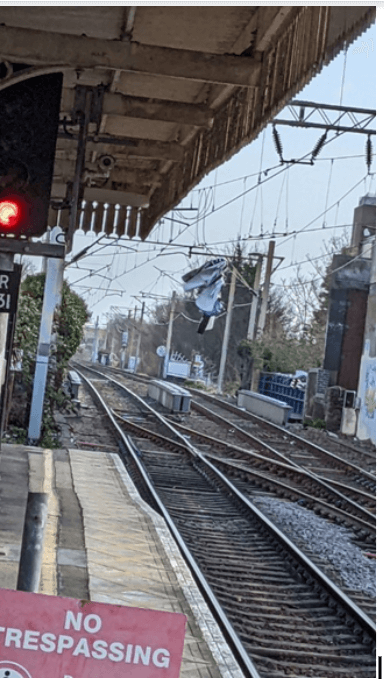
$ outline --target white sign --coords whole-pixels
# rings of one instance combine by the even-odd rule
[[[163,357],[165,356],[166,352],[166,348],[164,345],[160,345],[156,350],[157,355],[162,358]]]

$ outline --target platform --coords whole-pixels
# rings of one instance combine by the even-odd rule
[[[2,444],[0,461],[0,588],[16,589],[24,515],[28,491],[49,493],[48,520],[45,535],[40,593],[89,599],[100,602],[183,613],[189,618],[180,677],[239,677],[243,676],[192,577],[163,519],[140,498],[118,455],[112,453],[75,450],[44,450],[32,447]]]

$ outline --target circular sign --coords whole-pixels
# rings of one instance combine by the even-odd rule
[[[161,346],[157,347],[156,352],[159,357],[164,357],[166,354],[166,347],[163,345],[159,345]]]
[[[10,679],[18,677],[31,677],[31,676],[26,669],[17,663],[8,661],[0,661],[0,677],[6,677]]]

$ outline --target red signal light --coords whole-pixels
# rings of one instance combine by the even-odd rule
[[[36,198],[34,202],[30,196],[23,195],[18,191],[10,190],[6,190],[2,192],[0,190],[0,236],[11,236],[17,238],[24,234],[28,235],[28,228],[33,223],[39,207],[39,202]]]
[[[4,199],[0,201],[0,229],[7,229],[11,230],[18,225],[21,215],[21,209],[19,204],[16,200],[12,199]]]

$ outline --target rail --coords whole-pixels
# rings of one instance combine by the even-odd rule
[[[240,502],[246,511],[255,517],[280,544],[333,599],[361,628],[373,641],[375,637],[376,627],[372,620],[337,586],[255,506],[236,488],[214,464],[205,458],[203,454],[193,446],[189,440],[184,436],[161,415],[140,397],[118,381],[108,376],[109,381],[132,398],[138,401],[143,409],[147,410],[162,423],[194,458],[204,465],[209,475],[213,475],[219,484],[225,491]],[[193,571],[197,576],[199,583],[204,583],[204,590],[210,592],[209,597],[212,606],[215,601],[216,616],[221,607],[205,579],[168,512],[153,486],[144,467],[136,454],[134,446],[130,443],[108,407],[104,402],[91,382],[82,373],[82,376],[106,411],[110,420],[123,441],[126,449],[133,458],[145,482],[148,489],[164,517]],[[227,620],[226,630],[232,630],[231,638],[237,639],[240,648],[245,652],[240,655],[243,664],[247,655],[225,614],[223,620]],[[106,374],[87,367],[86,369],[105,378]],[[248,676],[260,676],[252,673]],[[251,672],[256,672],[254,666]]]

